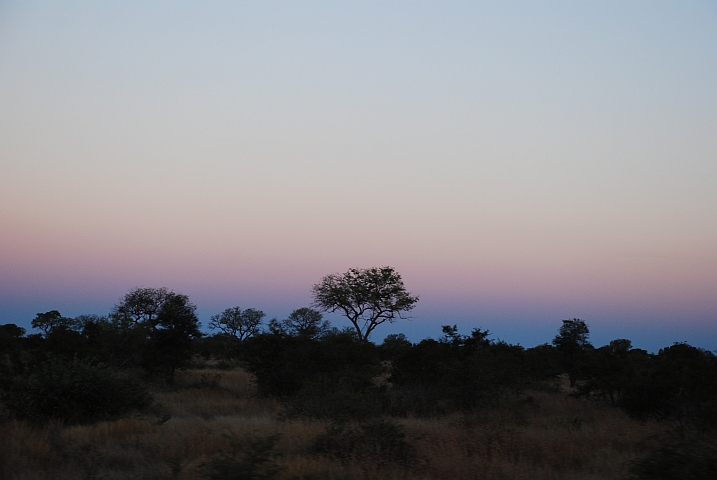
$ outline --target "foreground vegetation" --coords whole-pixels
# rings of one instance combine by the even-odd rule
[[[379,345],[369,342],[367,326],[376,326],[393,318],[369,313],[353,320],[354,329],[337,330],[323,320],[321,312],[307,307],[296,310],[286,319],[263,322],[263,311],[233,307],[213,317],[210,326],[221,333],[204,336],[188,297],[161,289],[138,289],[127,294],[108,317],[64,318],[57,310],[39,314],[32,325],[43,333],[29,335],[16,325],[0,325],[0,478],[15,479],[149,479],[446,479],[717,479],[717,358],[711,352],[678,343],[651,354],[632,347],[629,340],[619,338],[598,349],[590,345],[588,324],[578,319],[564,320],[552,342],[530,349],[491,340],[488,332],[477,329],[462,335],[455,326],[443,326],[441,337],[413,344],[402,335],[390,335]],[[394,271],[377,269],[371,278],[388,279],[400,294],[403,286]],[[342,290],[347,283],[333,275],[322,287]],[[381,297],[379,312],[401,304]],[[337,296],[349,309],[359,295]],[[365,273],[351,270],[350,281]]]
[[[438,416],[393,418],[384,416],[368,421],[346,423],[342,431],[332,419],[287,418],[283,405],[274,400],[258,398],[252,377],[238,368],[223,370],[205,368],[185,370],[177,377],[175,386],[150,386],[160,411],[86,425],[63,426],[60,421],[39,426],[17,421],[7,421],[0,425],[0,477],[9,479],[142,478],[259,478],[275,469],[277,479],[356,479],[395,478],[442,479],[446,478],[475,479],[531,478],[538,479],[592,479],[619,478],[625,474],[630,461],[644,456],[656,446],[654,438],[665,433],[668,425],[632,420],[623,412],[605,404],[571,397],[559,391],[531,391],[481,409]],[[244,472],[245,476],[218,476],[212,465]]]

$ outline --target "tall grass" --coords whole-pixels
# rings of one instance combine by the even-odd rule
[[[240,370],[196,369],[177,374],[176,385],[164,387],[150,386],[154,398],[162,405],[157,407],[158,413],[87,425],[65,426],[56,423],[41,427],[14,421],[0,422],[0,478],[7,479],[195,479],[206,478],[202,465],[221,454],[231,451],[232,442],[278,436],[275,451],[279,479],[538,479],[617,479],[626,474],[630,461],[645,454],[651,446],[649,439],[665,430],[663,425],[632,420],[620,411],[600,403],[572,398],[558,392],[530,392],[528,397],[509,399],[471,413],[432,418],[386,419],[400,427],[413,449],[410,464],[390,464],[364,455],[348,460],[316,453],[315,440],[330,429],[331,424],[325,421],[287,418],[276,401],[257,398],[251,376]]]

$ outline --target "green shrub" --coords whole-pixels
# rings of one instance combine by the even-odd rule
[[[104,366],[95,365],[76,359],[70,361],[59,357],[53,357],[49,361],[39,364],[26,376],[14,378],[9,387],[2,395],[3,402],[14,417],[38,423],[42,423],[52,420],[60,420],[70,424],[89,423],[121,417],[133,410],[143,408],[151,404],[152,398],[138,382],[117,373]]]

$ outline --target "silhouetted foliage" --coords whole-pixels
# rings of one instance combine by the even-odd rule
[[[656,356],[642,357],[634,372],[623,386],[618,403],[635,417],[673,418],[701,429],[717,427],[717,357],[710,352],[682,343],[678,343],[660,350]]]
[[[404,334],[400,333],[398,334],[391,334],[387,335],[382,343],[379,347],[380,354],[383,359],[393,360],[400,355],[404,354],[411,349],[413,345]]]
[[[149,394],[135,381],[102,366],[94,365],[78,359],[68,360],[61,357],[50,357],[49,360],[40,364],[21,375],[16,376],[2,394],[2,399],[11,414],[17,418],[39,423],[51,420],[61,420],[67,423],[86,423],[117,418],[135,409],[140,409],[149,405],[151,401]]]
[[[154,327],[158,315],[165,303],[174,294],[163,287],[161,288],[136,288],[127,293],[114,308],[112,314],[125,322],[130,322],[136,325],[142,324],[150,328]]]
[[[124,317],[113,315],[108,318],[98,317],[85,323],[83,332],[92,348],[93,356],[101,361],[119,368],[130,368],[142,365],[149,347],[149,326],[127,321]]]
[[[53,310],[45,313],[38,313],[35,319],[32,320],[31,324],[32,328],[39,329],[46,335],[50,334],[54,330],[58,328],[62,328],[75,331],[80,330],[82,327],[81,323],[71,318],[63,317],[58,310]]]
[[[243,310],[237,306],[225,310],[220,314],[212,316],[209,325],[209,329],[218,329],[224,334],[231,338],[242,341],[257,334],[260,330],[262,319],[265,317],[265,313],[259,310],[251,308]]]
[[[525,353],[526,357],[525,363],[526,367],[526,371],[529,377],[537,381],[552,380],[557,376],[563,373],[562,361],[560,353],[553,345],[545,343],[532,348],[526,349]]]
[[[610,344],[593,350],[585,361],[584,370],[589,380],[581,386],[581,390],[590,394],[598,393],[608,397],[612,405],[617,405],[623,391],[633,380],[637,371],[640,367],[640,363],[644,364],[647,359],[646,352],[632,349],[630,340],[624,339],[618,339],[610,342]]]
[[[458,334],[456,326],[443,326],[444,335],[440,340],[426,339],[394,358],[391,381],[397,386],[388,393],[386,410],[394,414],[408,414],[427,415],[444,413],[460,409],[470,409],[482,402],[489,402],[497,398],[507,389],[516,388],[527,379],[524,366],[526,353],[522,347],[509,345],[504,342],[491,342],[488,338],[489,332],[476,329],[468,336]]]
[[[149,348],[145,361],[147,367],[161,370],[169,383],[173,382],[176,369],[186,367],[192,355],[192,340],[201,337],[200,326],[196,313],[196,306],[190,302],[188,296],[174,293],[170,293],[166,298],[161,308],[157,314],[154,328],[149,332]]]
[[[359,341],[352,332],[332,331],[319,339],[303,336],[290,336],[275,332],[261,334],[246,341],[242,353],[242,358],[248,370],[255,375],[260,394],[282,398],[289,401],[289,414],[316,417],[349,417],[360,418],[380,413],[380,406],[373,395],[376,390],[373,379],[381,369],[380,360],[374,344]]]
[[[569,376],[570,382],[570,386],[574,387],[579,376],[584,363],[587,351],[592,347],[588,341],[589,329],[586,323],[582,320],[575,318],[570,320],[564,320],[557,336],[553,339],[553,343],[561,355],[563,365]]]
[[[717,358],[712,352],[677,343],[654,354],[633,347],[628,339],[617,339],[598,349],[590,346],[588,325],[580,319],[564,320],[554,341],[528,349],[489,339],[489,332],[476,328],[468,335],[459,334],[457,326],[443,325],[441,338],[412,343],[404,334],[389,334],[378,347],[367,340],[377,326],[397,319],[415,306],[418,298],[407,293],[399,276],[390,266],[330,275],[314,286],[314,307],[345,314],[353,326],[344,330],[332,329],[319,310],[307,307],[296,309],[284,320],[272,320],[262,332],[263,311],[233,307],[211,318],[210,327],[221,333],[202,339],[195,307],[186,296],[162,289],[140,288],[128,292],[107,317],[93,315],[65,318],[56,310],[38,314],[31,324],[43,333],[26,335],[25,330],[13,324],[0,325],[0,393],[4,416],[39,423],[56,420],[71,424],[116,418],[147,406],[152,399],[132,375],[160,372],[166,382],[173,382],[176,370],[190,366],[193,354],[200,353],[213,368],[233,368],[238,365],[254,375],[259,395],[275,397],[282,402],[282,416],[321,418],[331,426],[314,441],[313,453],[340,461],[385,464],[418,461],[402,427],[385,419],[389,416],[428,416],[462,412],[461,418],[479,418],[482,411],[500,412],[501,418],[517,419],[532,397],[524,390],[529,387],[558,389],[557,375],[569,373],[573,394],[622,408],[635,418],[669,420],[685,434],[663,440],[659,448],[634,465],[633,474],[637,479],[714,478],[717,419]],[[271,478],[277,474],[274,450],[275,436],[239,443],[205,463],[203,472],[210,478]],[[218,377],[213,373],[183,387],[218,389]],[[156,381],[161,376],[145,375],[143,381]]]
[[[12,376],[23,372],[23,363],[21,359],[26,348],[24,336],[26,330],[14,324],[0,325],[0,392],[7,390],[11,382]]]
[[[418,301],[418,297],[410,295],[406,290],[400,275],[391,266],[362,269],[351,268],[345,274],[333,274],[325,276],[320,283],[313,286],[314,305],[321,310],[329,312],[339,312],[346,316],[353,326],[360,340],[367,341],[370,335],[376,327],[386,322],[392,322],[403,317],[403,313],[412,310]]]
[[[329,333],[331,329],[330,322],[323,320],[323,316],[320,311],[307,307],[303,307],[293,311],[285,320],[279,321],[273,320],[270,325],[270,329],[278,333],[291,336],[297,336],[313,338],[319,338]]]
[[[69,359],[75,357],[86,358],[92,354],[86,337],[79,332],[62,325],[51,330],[46,336],[44,344],[44,351],[51,354],[64,356]]]
[[[0,353],[7,353],[18,350],[21,346],[21,340],[27,330],[14,324],[5,324],[0,326]]]

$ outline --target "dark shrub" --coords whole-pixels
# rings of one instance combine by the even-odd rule
[[[242,358],[248,371],[255,375],[259,392],[263,395],[287,398],[296,395],[303,389],[323,396],[337,392],[362,392],[372,387],[372,380],[381,370],[380,360],[375,345],[357,340],[354,336],[341,332],[335,332],[318,339],[278,334],[264,334],[253,337],[244,342]]]
[[[227,451],[215,456],[207,462],[202,464],[200,468],[208,479],[215,480],[240,479],[245,480],[273,479],[279,473],[280,469],[275,463],[275,459],[279,454],[274,450],[279,438],[276,434],[265,438],[251,438],[239,440],[231,439],[230,447]]]
[[[717,429],[717,357],[710,352],[685,344],[676,344],[660,350],[658,355],[644,358],[640,363],[635,363],[635,372],[622,388],[621,396],[618,402],[628,413],[639,418],[653,417],[658,418],[669,418],[688,423],[700,429]]]
[[[345,463],[356,461],[361,462],[368,461],[382,465],[391,464],[398,464],[406,466],[415,464],[416,456],[415,449],[406,439],[406,434],[402,426],[385,420],[376,420],[358,425],[337,424],[330,426],[324,434],[320,435],[315,439],[312,449],[315,454],[337,459]]]
[[[714,442],[703,439],[680,439],[666,442],[648,456],[633,463],[631,470],[632,478],[644,480],[712,480],[717,478],[717,446]]]
[[[476,329],[468,336],[458,334],[456,327],[443,326],[444,337],[439,340],[427,339],[400,354],[394,359],[391,380],[395,387],[386,394],[385,412],[394,415],[439,415],[458,410],[469,410],[486,403],[492,403],[508,391],[521,389],[530,375],[525,366],[525,352],[522,347],[509,345],[503,342],[492,342],[487,339],[488,332]]]
[[[61,420],[69,424],[88,423],[120,417],[135,409],[143,408],[151,404],[151,397],[136,381],[116,373],[106,367],[94,365],[77,359],[69,361],[59,357],[53,357],[49,361],[39,364],[27,376],[14,378],[7,391],[3,393],[2,398],[11,414],[17,418],[41,423],[51,420]]]
[[[382,412],[382,393],[378,388],[371,386],[363,388],[357,388],[349,383],[342,385],[333,385],[329,388],[319,382],[306,382],[300,390],[293,396],[287,399],[286,408],[287,417],[304,417],[322,419],[330,419],[339,421],[358,420],[363,420],[380,416]]]

